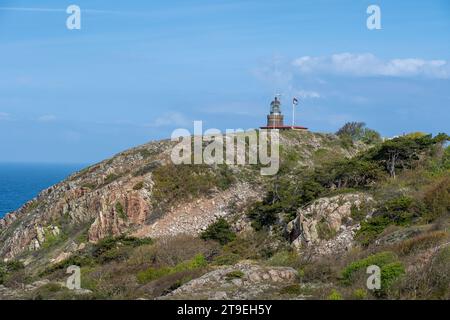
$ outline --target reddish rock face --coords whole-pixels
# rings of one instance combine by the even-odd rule
[[[155,183],[153,175],[155,168],[166,166],[169,162],[172,149],[176,142],[165,140],[147,144],[121,153],[110,159],[89,167],[73,175],[64,181],[41,192],[38,196],[18,210],[0,219],[0,258],[12,259],[22,253],[41,249],[47,239],[49,232],[57,227],[66,242],[62,246],[74,247],[73,243],[82,233],[88,241],[95,242],[108,236],[116,236],[124,233],[140,237],[160,237],[177,235],[181,233],[196,235],[220,217],[225,217],[231,214],[241,214],[235,219],[239,225],[236,230],[246,229],[247,222],[242,216],[244,211],[232,212],[230,204],[240,206],[244,203],[258,200],[264,193],[262,179],[258,174],[240,166],[229,166],[236,177],[235,182],[225,190],[214,188],[194,197],[187,197],[182,201],[172,204],[163,210],[154,208],[155,202],[152,194]],[[287,148],[294,148],[303,155],[301,166],[312,166],[312,154],[325,144],[334,142],[336,137],[330,135],[316,134],[305,131],[296,133],[300,136],[281,137],[281,142]],[[240,178],[243,171],[255,175],[251,183]],[[338,152],[346,156],[350,151],[341,148]],[[54,254],[53,258],[57,257],[60,252]],[[211,171],[218,169],[212,166]]]

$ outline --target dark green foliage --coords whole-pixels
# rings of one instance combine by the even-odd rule
[[[126,220],[128,217],[121,203],[119,202],[117,202],[115,206],[115,211],[122,220]]]
[[[234,270],[236,271],[232,271],[226,274],[226,279],[229,280],[237,279],[241,278],[245,275],[242,271],[238,270]]]
[[[142,181],[137,183],[133,186],[133,190],[141,190],[144,186],[144,182]]]
[[[119,178],[120,177],[116,174],[112,173],[108,175],[105,179],[103,184],[106,185],[111,183]]]
[[[365,123],[361,122],[348,122],[336,133],[341,139],[344,147],[345,147],[351,144],[355,141],[362,141],[368,144],[372,144],[381,142],[381,137],[379,133],[374,130],[367,128],[366,127]]]
[[[207,266],[207,261],[203,255],[197,254],[193,259],[180,263],[173,267],[169,267],[155,268],[152,267],[148,269],[137,274],[137,278],[138,282],[144,284],[159,278],[176,273],[203,268]]]
[[[163,208],[177,201],[195,198],[201,195],[206,195],[218,189],[224,190],[231,186],[235,179],[226,165],[219,166],[218,170],[206,165],[172,165],[162,166],[154,170],[153,175],[155,183],[153,193],[154,204],[159,207]]]
[[[339,189],[344,188],[355,188],[368,186],[382,178],[383,174],[381,169],[377,163],[372,162],[362,159],[357,158],[353,159],[347,159],[334,162],[316,170],[316,181],[325,187],[329,188],[334,187]]]
[[[151,244],[152,240],[149,238],[139,239],[139,238],[124,236],[117,237],[111,237],[105,238],[99,241],[94,247],[92,251],[92,255],[97,258],[102,256],[106,254],[110,251],[119,247],[136,247],[147,244]]]
[[[283,213],[286,220],[291,220],[296,214],[298,208],[309,203],[321,195],[325,189],[321,184],[314,180],[314,176],[304,173],[305,177],[301,180],[287,177],[275,180],[272,189],[268,192],[263,201],[257,202],[248,210],[247,215],[252,221],[252,225],[256,231],[272,225],[278,220],[278,214]]]
[[[3,284],[7,277],[13,273],[21,270],[25,268],[22,262],[15,260],[11,261],[5,262],[0,262],[0,284]]]
[[[414,136],[402,136],[385,142],[378,147],[372,150],[367,155],[370,160],[375,161],[381,164],[391,176],[395,178],[397,170],[401,169],[401,170],[413,168],[415,163],[420,160],[420,157],[425,154],[430,154],[434,151],[434,147],[438,145],[441,146],[450,138],[445,134],[439,134],[433,138],[432,135]]]
[[[439,179],[425,190],[423,201],[426,209],[426,213],[423,219],[427,222],[431,222],[439,217],[448,216],[450,215],[450,176],[444,176],[443,178]]]
[[[390,225],[405,226],[410,224],[414,218],[420,216],[424,211],[423,204],[419,201],[407,196],[401,195],[402,196],[395,197],[379,204],[376,209],[373,217],[366,221],[362,221],[361,226],[356,235],[356,238],[364,245],[368,245]]]
[[[225,219],[221,218],[214,223],[209,226],[205,231],[201,233],[201,238],[205,240],[213,240],[217,241],[222,245],[224,245],[231,241],[233,241],[236,237],[235,233],[233,232],[229,223]]]
[[[348,285],[354,281],[355,277],[358,272],[365,272],[365,269],[370,266],[373,265],[380,267],[381,273],[381,289],[380,293],[385,293],[391,286],[395,282],[404,274],[405,274],[405,270],[403,264],[399,262],[397,256],[393,252],[387,251],[371,255],[363,259],[353,262],[346,267],[342,272],[343,282]]]
[[[134,175],[132,176],[137,177],[142,176],[153,171],[157,168],[161,166],[160,162],[158,161],[153,161],[147,164],[146,164],[132,174]]]

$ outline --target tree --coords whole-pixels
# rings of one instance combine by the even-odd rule
[[[212,224],[201,234],[201,238],[205,240],[209,240],[209,239],[217,241],[223,245],[235,239],[236,235],[232,230],[230,225],[225,219],[221,218],[216,221],[216,222]]]
[[[375,151],[372,156],[372,160],[378,161],[380,163],[384,166],[389,174],[392,178],[396,178],[396,169],[399,168],[404,169],[411,168],[414,162],[420,159],[422,154],[431,152],[433,147],[437,145],[442,146],[445,142],[449,140],[449,136],[445,134],[440,134],[433,138],[432,135],[417,136],[405,136],[392,139],[385,142],[377,149]]]
[[[362,141],[367,144],[372,144],[381,142],[381,138],[380,134],[376,131],[372,129],[366,128],[366,124],[363,122],[348,122],[340,129],[335,134],[344,139],[349,139],[352,141]]]

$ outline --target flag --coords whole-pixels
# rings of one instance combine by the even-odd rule
[[[293,100],[293,104],[296,105],[298,104],[298,99],[294,97]]]

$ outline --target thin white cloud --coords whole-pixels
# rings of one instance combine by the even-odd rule
[[[156,118],[150,125],[150,126],[155,127],[178,126],[185,126],[189,125],[189,120],[182,114],[178,112],[170,112]]]
[[[301,73],[306,74],[334,74],[360,77],[367,76],[413,77],[414,76],[422,76],[430,78],[445,79],[450,78],[450,64],[445,60],[427,60],[414,58],[383,60],[370,53],[361,54],[341,53],[325,57],[317,57],[305,56],[295,59],[293,62],[294,67]]]
[[[53,8],[33,7],[0,7],[0,11],[5,11],[28,12],[45,12],[49,13],[56,12],[66,12],[66,8]],[[137,14],[141,14],[138,12],[125,12],[108,10],[90,9],[85,9],[81,8],[82,13],[99,14],[120,14],[118,15],[127,14],[132,15]]]
[[[4,112],[0,112],[0,121],[3,120],[9,120],[10,118],[10,114]]]
[[[49,114],[47,115],[43,115],[37,118],[37,121],[42,122],[51,122],[56,120],[58,118],[54,115]]]
[[[304,90],[299,90],[295,92],[295,96],[302,99],[317,99],[321,97],[321,96],[318,92],[314,91]]]
[[[28,7],[0,7],[0,11],[16,11],[35,12],[65,12],[65,9],[50,8],[46,8]]]

